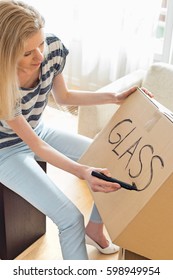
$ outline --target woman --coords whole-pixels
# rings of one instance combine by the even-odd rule
[[[118,190],[121,185],[107,182],[91,176],[91,170],[97,170],[109,175],[109,170],[80,165],[77,161],[90,144],[90,139],[77,135],[71,135],[46,127],[41,119],[42,114],[47,103],[49,93],[51,89],[57,103],[68,105],[87,105],[113,103],[120,104],[125,98],[137,89],[134,87],[125,92],[119,94],[111,93],[100,93],[73,91],[66,87],[62,74],[68,52],[64,45],[55,35],[44,35],[44,20],[38,11],[24,3],[17,1],[0,1],[0,98],[1,102],[0,117],[0,181],[9,188],[20,195],[53,220],[58,227],[63,259],[88,259],[85,242],[85,235],[88,242],[98,248],[102,253],[109,254],[117,251],[119,247],[106,240],[103,231],[103,224],[96,207],[94,205],[90,219],[85,231],[83,217],[81,213],[40,168],[36,161],[40,159],[73,174],[79,178],[87,181],[93,191],[110,192]]]

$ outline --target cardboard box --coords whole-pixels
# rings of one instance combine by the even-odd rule
[[[145,189],[139,192],[126,190],[122,188],[115,192],[107,194],[96,192],[91,192],[104,223],[113,242],[126,249],[140,255],[150,259],[173,259],[173,142],[173,124],[172,113],[157,102],[138,91],[128,97],[106,126],[95,139],[85,154],[81,157],[80,162],[91,166],[100,167],[107,167],[110,171],[113,177],[131,184],[133,182],[137,185],[138,189]]]

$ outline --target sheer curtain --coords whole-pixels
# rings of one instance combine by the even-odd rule
[[[53,33],[60,37],[69,50],[70,53],[67,59],[67,63],[64,72],[65,79],[69,85],[77,88],[94,90],[128,73],[140,68],[147,68],[153,59],[154,43],[155,33],[161,4],[161,0],[83,0],[24,0],[34,5],[44,16],[46,20],[46,31]]]

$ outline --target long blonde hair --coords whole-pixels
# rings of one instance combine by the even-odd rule
[[[19,94],[19,90],[17,72],[17,66],[19,58],[23,55],[24,49],[24,44],[26,40],[40,29],[44,27],[44,19],[37,10],[23,2],[19,1],[15,1],[11,0],[7,1],[3,0],[5,1],[0,1],[0,119],[8,119],[14,116],[14,110],[16,105],[20,98]]]

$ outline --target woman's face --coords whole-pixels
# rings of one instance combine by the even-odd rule
[[[32,36],[26,40],[25,44],[24,53],[21,59],[19,60],[18,65],[18,69],[24,71],[31,71],[38,70],[44,58],[44,34],[43,29],[40,29],[39,31]]]

